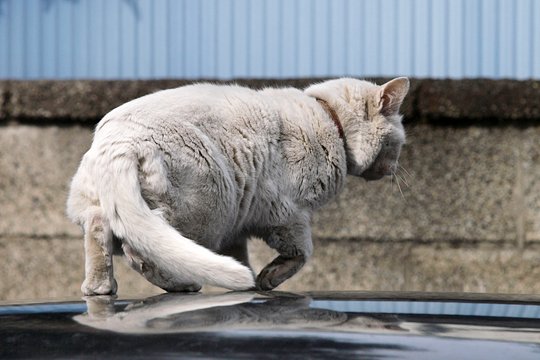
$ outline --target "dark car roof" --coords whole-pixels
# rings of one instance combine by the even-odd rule
[[[26,304],[5,304],[0,307],[0,358],[174,358],[307,359],[339,359],[343,358],[366,359],[540,359],[540,297],[475,294],[386,293],[354,292],[283,293],[230,292],[217,294],[165,294],[141,300],[121,300],[106,296],[88,297],[83,301],[49,302]]]

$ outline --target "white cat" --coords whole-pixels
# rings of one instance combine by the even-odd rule
[[[347,173],[374,180],[394,173],[405,136],[398,110],[409,88],[408,78],[397,78],[381,86],[366,81],[344,78],[316,84],[303,91],[294,88],[254,90],[237,86],[198,84],[158,92],[129,102],[108,113],[97,126],[92,146],[84,156],[72,183],[68,203],[68,216],[83,227],[85,241],[86,275],[82,288],[83,294],[114,294],[117,288],[113,273],[112,253],[121,248],[131,266],[152,283],[168,291],[198,291],[203,283],[234,289],[272,289],[296,273],[312,254],[310,223],[312,212],[333,197],[343,188]],[[255,282],[248,261],[246,243],[250,236],[260,236],[280,255],[260,272]]]

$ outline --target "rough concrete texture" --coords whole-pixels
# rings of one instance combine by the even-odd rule
[[[113,81],[77,80],[63,81],[42,80],[38,81],[8,81],[4,82],[9,94],[9,100],[5,106],[9,119],[38,119],[42,120],[53,119],[57,121],[61,119],[65,120],[94,121],[102,117],[106,113],[121,104],[130,100],[161,89],[175,87],[187,82],[169,80],[157,81]]]
[[[42,81],[0,81],[0,95],[3,88],[5,101],[0,104],[0,120],[32,120],[41,122],[62,121],[82,121],[95,122],[113,108],[127,101],[155,91],[184,85],[194,82],[184,80],[106,81],[86,80]],[[405,118],[426,120],[451,119],[461,122],[481,120],[491,121],[503,119],[536,120],[540,118],[540,81],[490,80],[479,79],[469,80],[428,80],[412,79],[411,89],[402,109]],[[233,81],[224,81],[208,80],[215,83],[234,83],[255,88],[270,86],[280,87],[289,86],[302,88],[325,79],[299,79],[287,80],[265,79],[238,79]],[[389,78],[377,78],[372,80],[379,84],[385,83]]]
[[[7,119],[7,109],[8,95],[7,82],[4,82],[0,81],[0,124],[3,120]]]
[[[6,126],[0,128],[0,236],[26,235],[37,236],[49,236],[78,235],[80,231],[65,218],[65,204],[69,182],[74,173],[83,154],[91,145],[92,129],[78,126],[66,127],[50,126],[46,127],[24,126]]]
[[[521,249],[490,244],[464,245],[460,247],[396,242],[334,241],[316,240],[314,258],[296,275],[277,289],[286,291],[333,290],[342,290],[491,292],[525,294],[540,293],[540,285],[537,280],[540,275],[540,254],[538,246]],[[0,272],[2,276],[0,283],[0,300],[61,299],[81,296],[80,287],[84,274],[82,241],[78,238],[55,238],[47,239],[25,238],[1,238],[0,243]],[[121,258],[115,257],[115,272],[119,285],[119,297],[146,297],[163,291],[150,284],[138,274],[129,268]],[[253,267],[257,272],[274,257],[275,253],[259,240],[250,242],[250,256]],[[216,289],[207,287],[203,291]]]
[[[375,242],[350,240],[332,241],[316,239],[313,259],[294,277],[278,288],[291,291],[312,290],[354,290],[464,292],[516,293],[527,294],[540,293],[540,285],[537,280],[540,275],[540,255],[538,245],[531,246],[526,249],[518,249],[513,246],[502,246],[495,244],[464,244],[457,246],[446,244],[423,244],[411,242]],[[249,246],[253,268],[258,271],[276,255],[261,241],[256,240]]]
[[[495,241],[540,240],[537,229],[539,210],[537,176],[540,165],[538,161],[540,128],[488,127],[473,127],[453,128],[421,125],[409,127],[409,144],[404,148],[400,164],[406,169],[399,172],[402,196],[396,182],[392,184],[389,180],[366,184],[362,179],[349,178],[345,191],[331,204],[315,215],[313,223],[316,235],[327,237],[364,237],[373,239],[414,240],[486,240]]]
[[[539,170],[540,162],[523,157],[540,151],[540,127],[522,129],[511,127],[469,127],[457,128],[420,125],[409,127],[409,144],[404,148],[400,164],[406,169],[399,172],[402,195],[395,181],[391,183],[390,179],[371,183],[355,178],[349,178],[345,191],[333,202],[314,216],[314,233],[324,238],[365,238],[383,240],[453,241],[457,240],[512,241],[524,240],[520,232],[525,229],[527,240],[539,240],[533,225],[539,217],[537,187],[536,175]],[[528,167],[522,165],[525,160]]]
[[[8,238],[0,238],[0,257],[2,261],[0,265],[1,272],[0,279],[0,300],[49,299],[58,298],[81,297],[80,286],[84,278],[84,256],[82,238],[35,238],[12,237]],[[162,291],[146,281],[137,273],[128,267],[123,260],[119,258],[114,263],[116,275],[120,283],[120,294],[127,297],[138,294],[155,294]]]
[[[521,230],[523,239],[527,241],[540,241],[540,137],[535,128],[528,128],[523,131],[524,135],[520,142],[522,144],[519,149],[522,160],[520,164],[520,171],[519,176],[523,181],[523,187],[517,191],[522,191],[521,195],[525,204],[525,208],[520,214],[518,225],[522,227]]]
[[[418,114],[422,117],[426,117],[435,119],[442,118],[464,121],[479,119],[491,120],[500,119],[518,119],[522,120],[529,119],[538,120],[540,116],[540,81],[495,80],[481,79],[467,79],[465,80],[423,80],[421,85],[416,94]]]

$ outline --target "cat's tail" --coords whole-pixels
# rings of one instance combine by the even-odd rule
[[[254,285],[253,275],[250,269],[230,257],[219,255],[183,236],[171,226],[157,213],[151,210],[141,195],[138,170],[138,159],[136,154],[130,154],[130,150],[125,152],[102,156],[95,170],[98,182],[98,195],[101,207],[115,235],[122,240],[123,248],[132,266],[151,282],[167,291],[184,291],[188,289],[198,289],[203,283],[235,290],[251,289]]]

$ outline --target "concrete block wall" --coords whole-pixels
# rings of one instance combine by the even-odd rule
[[[540,274],[540,101],[540,81],[444,80],[416,80],[403,107],[409,144],[403,149],[401,191],[389,180],[369,183],[350,177],[343,193],[313,217],[315,256],[298,275],[283,285],[281,290],[394,290],[540,293],[540,285],[536,280]],[[125,101],[159,89],[183,85],[185,81],[0,81],[0,259],[0,300],[13,300],[78,296],[83,276],[83,253],[81,231],[64,217],[64,207],[69,182],[82,155],[90,145],[94,125],[104,113]],[[160,292],[117,259],[115,263],[120,295],[144,295]],[[254,240],[250,246],[250,255],[255,269],[261,269],[275,255],[260,241]],[[238,80],[242,84],[257,88],[270,85],[304,87],[315,79],[283,81]]]

